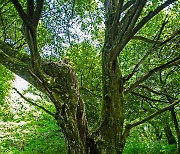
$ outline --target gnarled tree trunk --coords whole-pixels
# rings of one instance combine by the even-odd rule
[[[67,149],[68,153],[73,153],[71,154],[80,153],[86,153],[88,148],[87,147],[87,140],[88,142],[87,136],[88,134],[87,123],[85,115],[84,104],[80,95],[78,87],[78,84],[75,73],[73,69],[68,63],[68,60],[63,60],[67,62],[65,64],[63,61],[60,63],[51,63],[47,64],[44,70],[52,79],[50,80],[48,84],[48,88],[51,92],[50,96],[56,107],[56,113],[55,117],[59,126],[61,127],[67,142]]]

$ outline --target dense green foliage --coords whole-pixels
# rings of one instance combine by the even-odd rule
[[[7,70],[4,66],[0,65],[0,104],[2,105],[4,101],[5,97],[8,93],[11,87],[11,81],[13,78],[13,77],[12,73]]]
[[[11,95],[5,100],[11,87],[12,74],[4,67],[0,65],[0,111],[0,123],[0,129],[3,133],[0,132],[0,153],[4,154],[8,153],[19,154],[43,153],[47,154],[60,153],[65,154],[67,149],[64,134],[65,134],[59,126],[61,122],[46,113],[44,109],[47,109],[54,116],[57,112],[56,107],[56,98],[52,97],[54,90],[58,92],[60,85],[53,87],[56,82],[57,77],[51,78],[51,75],[43,74],[42,76],[32,69],[31,61],[33,49],[30,44],[25,30],[25,23],[19,15],[12,2],[6,0],[0,3],[0,43],[0,55],[5,56],[2,60],[2,64],[7,65],[11,71],[31,81],[30,75],[38,81],[32,82],[38,89],[31,85],[19,95],[25,99],[13,99]],[[108,22],[111,17],[107,12],[108,8],[103,7],[104,1],[98,0],[78,0],[74,1],[60,0],[56,1],[50,0],[45,0],[43,10],[37,28],[37,43],[35,40],[32,44],[38,43],[37,48],[43,64],[55,64],[57,67],[61,66],[68,66],[71,70],[77,76],[79,95],[81,95],[85,105],[85,114],[88,125],[88,131],[95,131],[103,118],[105,112],[111,113],[118,105],[103,109],[103,104],[111,94],[121,91],[119,87],[111,90],[105,94],[101,92],[108,86],[103,84],[103,75],[109,73],[108,68],[103,69],[103,51],[109,50],[113,50],[117,44],[122,42],[107,44],[110,34],[106,35],[113,29],[108,29]],[[180,19],[178,10],[179,4],[175,2],[160,12],[140,29],[128,42],[112,63],[115,71],[116,66],[120,71],[117,77],[121,76],[121,83],[123,102],[123,123],[122,127],[125,131],[126,124],[133,124],[145,118],[178,100],[180,92],[179,45],[179,29]],[[132,129],[123,153],[126,154],[154,154],[158,153],[173,154],[177,154],[178,136],[178,127],[180,116],[178,113],[180,109],[179,105],[171,108],[166,112],[157,116],[150,121],[146,120],[139,126]],[[154,1],[147,1],[139,17],[135,26],[148,15],[150,11],[152,12],[165,1],[160,0]],[[19,0],[22,7],[27,12],[27,1]],[[119,20],[123,23],[123,17],[127,15],[130,9],[123,11],[122,16]],[[111,73],[109,78],[104,81],[111,84],[111,77],[116,79]],[[63,65],[63,59],[68,59],[67,63]],[[65,96],[69,96],[68,90]],[[62,78],[65,73],[60,74]],[[26,76],[26,69],[29,74]],[[38,79],[44,76],[43,80]],[[23,72],[20,71],[27,67]],[[108,117],[106,120],[113,119]],[[119,97],[116,101],[120,101]],[[26,94],[31,94],[30,97]],[[8,62],[4,61],[5,58]]]
[[[26,119],[19,119],[13,120],[13,122],[24,121],[28,122],[18,126],[11,124],[11,128],[8,122],[3,130],[9,133],[8,137],[4,137],[4,139],[0,141],[1,145],[0,148],[2,154],[20,154],[43,153],[48,154],[60,152],[61,154],[65,154],[65,144],[62,133],[57,126],[55,121],[49,116],[45,114],[41,114],[31,115],[32,110],[25,115]],[[129,138],[123,154],[157,154],[155,153],[164,154],[176,154],[177,150],[176,145],[168,145],[164,135],[162,141],[156,141],[152,126],[148,128],[151,130],[145,131],[144,128],[145,125],[141,127],[134,130]],[[8,130],[6,126],[9,126]],[[37,111],[32,111],[35,113]]]

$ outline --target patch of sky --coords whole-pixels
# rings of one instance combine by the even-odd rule
[[[105,27],[103,23],[103,11],[100,9],[103,8],[103,3],[98,0],[96,0],[97,4],[98,4],[97,8],[101,10],[98,16],[94,14],[91,12],[86,12],[85,10],[83,17],[79,15],[73,15],[77,12],[74,11],[74,2],[70,1],[63,3],[52,0],[48,0],[47,3],[49,4],[45,9],[42,16],[42,21],[46,26],[53,34],[53,41],[51,41],[51,43],[42,48],[45,50],[46,55],[50,55],[55,54],[59,56],[65,55],[66,49],[71,45],[75,43],[80,43],[84,41],[89,41],[96,46],[98,46],[98,41],[92,39],[92,34],[91,34],[94,29],[95,25],[98,29]],[[92,21],[98,18],[100,18],[101,24],[101,26],[97,25],[93,24],[97,21]],[[49,53],[46,52],[51,52]]]

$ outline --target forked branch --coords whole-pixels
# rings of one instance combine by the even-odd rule
[[[35,2],[32,0],[28,0],[27,3],[27,15],[24,11],[21,5],[18,1],[19,0],[11,0],[23,21],[24,24],[22,30],[23,28],[23,33],[27,43],[30,49],[31,57],[32,67],[35,72],[40,75],[41,73],[41,57],[39,53],[37,38],[37,27],[41,14],[43,6],[43,4],[44,0],[40,0],[36,1],[36,5],[35,7]],[[31,23],[27,23],[27,21],[29,22]]]
[[[140,97],[146,100],[153,101],[151,102],[156,102],[169,103],[166,101],[160,100],[151,98],[145,95],[143,95],[139,93],[132,91],[131,93],[136,96]]]
[[[156,91],[146,85],[141,85],[143,84],[139,85],[139,87],[143,88],[157,95],[162,95],[170,98],[176,100],[176,98],[172,96],[167,93],[163,93],[163,92]]]

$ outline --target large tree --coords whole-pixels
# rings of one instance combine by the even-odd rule
[[[21,0],[12,0],[2,2],[0,6],[1,8],[1,23],[0,58],[0,63],[16,74],[20,76],[33,85],[39,90],[48,96],[53,103],[56,109],[56,113],[52,113],[41,107],[45,111],[50,114],[56,119],[59,126],[61,127],[67,142],[67,152],[80,154],[85,153],[115,153],[113,154],[122,153],[128,136],[132,128],[150,120],[156,116],[168,110],[171,110],[180,100],[176,98],[171,100],[169,104],[150,115],[142,118],[138,121],[128,123],[125,120],[125,114],[128,110],[125,104],[131,103],[131,99],[127,99],[128,95],[136,95],[139,97],[148,97],[138,93],[137,87],[147,89],[142,83],[148,83],[151,87],[150,80],[156,77],[157,73],[178,66],[180,62],[180,57],[177,51],[177,36],[179,33],[178,27],[166,29],[166,34],[163,33],[169,19],[165,14],[169,12],[176,13],[176,0],[157,1],[137,0],[105,0],[103,9],[101,6],[102,1],[57,1],[57,6],[53,8],[52,13],[47,9],[52,7],[51,1],[37,0],[38,1],[30,0],[25,1]],[[54,24],[54,29],[42,23],[52,19],[57,10],[65,9],[65,12],[71,14],[67,21],[78,19],[86,18],[86,21],[95,21],[94,16],[88,16],[88,11],[91,11],[90,5],[98,5],[96,9],[100,9],[103,15],[100,20],[104,22],[105,26],[104,30],[105,34],[103,44],[100,43],[102,62],[102,104],[100,117],[96,127],[92,131],[88,128],[85,111],[84,103],[79,90],[78,80],[75,72],[68,59],[64,58],[59,62],[53,62],[45,57],[45,52],[42,47],[46,45],[44,39],[48,33],[55,35],[54,33],[59,33],[58,26]],[[71,42],[69,23],[68,26],[63,27],[67,32],[69,44],[73,46],[73,42],[76,37],[73,37],[73,41]],[[135,42],[133,55],[136,59],[132,61],[133,57],[128,52],[132,51],[132,45],[127,47],[134,40],[140,40],[141,42]],[[58,24],[62,24],[61,19],[67,14],[59,14],[56,17]],[[147,23],[151,22],[152,31],[149,30],[150,39],[146,32],[150,25],[146,27]],[[156,64],[152,66],[148,66],[148,61],[150,56]],[[104,25],[100,22],[93,25],[98,25],[94,30],[96,31]],[[159,17],[161,22],[153,20],[161,12],[166,9]],[[156,57],[151,54],[155,51],[162,54]],[[141,48],[135,46],[141,46],[143,41],[149,44]],[[58,57],[57,53],[52,52],[50,57]],[[162,53],[170,57],[163,59]],[[123,67],[131,67],[125,72]],[[77,13],[82,7],[84,12]],[[152,102],[158,100],[150,98]],[[41,21],[42,11],[44,15]],[[85,25],[85,30],[89,28]],[[172,98],[167,93],[166,96]],[[14,17],[17,20],[13,21]],[[57,41],[53,44],[56,45]]]

